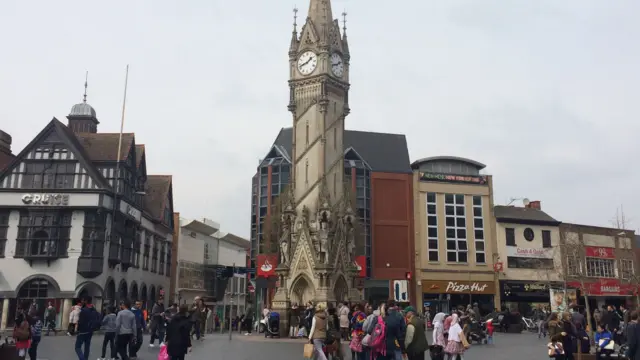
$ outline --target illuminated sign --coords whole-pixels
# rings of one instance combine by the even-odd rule
[[[483,185],[487,184],[487,176],[474,176],[460,175],[439,173],[421,172],[420,175],[420,180],[423,181],[446,182],[461,183],[475,184],[479,185]]]

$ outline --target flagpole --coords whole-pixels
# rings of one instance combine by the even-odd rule
[[[116,192],[116,197],[119,193],[120,175],[120,168],[121,152],[123,132],[124,127],[126,104],[127,92],[128,82],[129,66],[127,63],[126,69],[125,80],[124,93],[122,107],[121,120],[119,136],[118,143],[117,155],[116,170],[116,184],[115,188]]]

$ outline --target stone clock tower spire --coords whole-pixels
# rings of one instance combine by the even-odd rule
[[[306,20],[299,35],[297,29],[297,9],[294,9],[294,26],[289,49],[289,83],[290,97],[288,106],[293,121],[292,158],[293,168],[289,191],[280,197],[281,213],[280,261],[276,270],[280,284],[273,300],[273,308],[280,312],[282,321],[291,302],[302,304],[311,300],[316,302],[358,300],[363,296],[353,286],[353,280],[356,273],[355,260],[355,217],[351,202],[350,187],[344,184],[344,145],[345,119],[350,111],[348,100],[350,55],[345,34],[341,34],[339,21],[333,18],[330,0],[311,0]]]

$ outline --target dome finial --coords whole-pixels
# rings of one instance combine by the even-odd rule
[[[85,78],[84,88],[83,103],[86,103],[87,101],[87,96],[88,78],[88,71],[86,71]]]

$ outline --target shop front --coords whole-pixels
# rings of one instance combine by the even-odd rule
[[[527,315],[531,312],[531,310],[538,306],[548,307],[550,304],[550,289],[559,289],[563,288],[563,283],[559,282],[522,281],[518,280],[500,280],[500,289],[502,296],[502,300],[501,309],[517,309],[521,313]]]
[[[606,305],[612,305],[616,307],[623,305],[629,307],[633,301],[638,291],[638,285],[623,282],[618,279],[608,279],[603,278],[596,280],[582,283],[578,281],[572,281],[567,283],[568,287],[578,289],[578,293],[579,304],[584,306],[584,294],[589,300],[590,309],[593,311],[596,307],[601,308]]]
[[[495,308],[494,299],[496,292],[494,281],[459,281],[453,280],[449,281],[445,280],[422,280],[423,304],[424,307],[429,307],[432,313],[442,312],[449,313],[455,308],[459,306],[466,306],[477,302],[482,316],[489,313]]]

